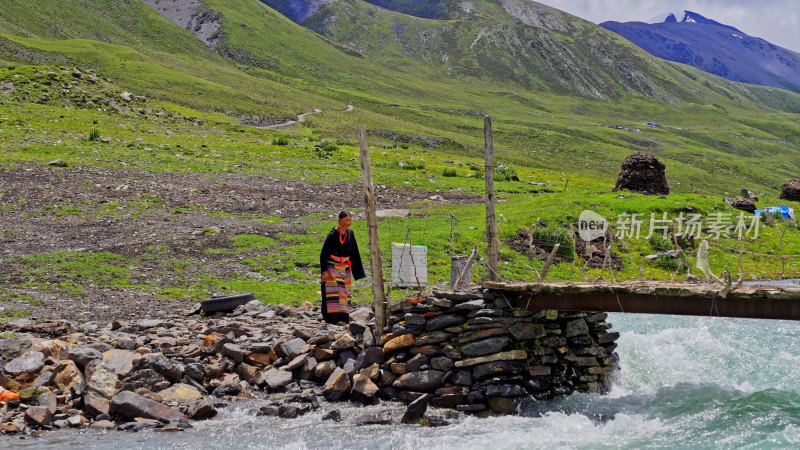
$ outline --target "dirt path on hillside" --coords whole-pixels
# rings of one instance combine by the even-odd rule
[[[306,116],[314,114],[319,114],[323,112],[323,110],[314,107],[314,111],[305,113],[297,115],[297,120],[290,120],[278,124],[268,125],[270,126],[257,127],[255,128],[266,129],[278,129],[288,127],[300,123],[304,123],[306,120]],[[342,112],[353,112],[355,109],[353,105],[347,105],[347,108]]]
[[[273,178],[238,175],[201,176],[196,174],[159,173],[78,168],[64,171],[24,164],[20,170],[0,170],[0,300],[0,308],[7,310],[28,310],[36,317],[105,320],[142,315],[164,317],[177,313],[191,303],[186,300],[166,301],[155,293],[139,289],[98,287],[87,281],[79,298],[58,286],[62,279],[44,269],[49,286],[44,285],[40,275],[31,275],[31,268],[15,258],[57,252],[107,252],[140,261],[132,270],[131,284],[150,284],[164,287],[185,285],[188,281],[205,275],[225,279],[248,274],[253,269],[241,262],[239,256],[209,253],[209,249],[233,249],[231,238],[242,233],[274,237],[281,233],[304,236],[308,224],[322,221],[335,222],[327,216],[340,210],[358,207],[363,203],[360,183],[311,183]],[[473,203],[481,199],[461,193],[436,193],[406,188],[375,188],[380,208],[406,208],[410,203],[435,197],[438,204]],[[173,265],[161,264],[160,260],[183,261],[189,263],[182,273],[174,273]],[[37,302],[16,302],[7,300],[16,296],[32,297]],[[159,258],[140,259],[141,255],[158,251]],[[243,257],[261,256],[270,252],[259,251]],[[314,213],[322,218],[309,219]],[[323,236],[312,236],[321,242]]]

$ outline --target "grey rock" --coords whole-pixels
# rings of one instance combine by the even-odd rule
[[[368,347],[363,351],[359,354],[356,360],[356,369],[359,370],[363,368],[368,367],[374,364],[382,364],[384,361],[384,353],[382,348],[378,347]]]
[[[434,331],[454,326],[459,325],[465,322],[466,318],[460,315],[440,315],[442,316],[437,316],[429,320],[425,328],[428,331]]]
[[[370,413],[359,416],[354,421],[356,426],[375,425],[390,425],[394,423],[394,419],[393,414],[389,411],[379,411],[381,412]]]
[[[467,344],[462,347],[462,353],[467,356],[474,357],[487,355],[499,352],[508,344],[509,340],[505,335],[500,337],[495,337]]]
[[[117,349],[133,351],[136,350],[137,346],[133,340],[126,337],[122,337],[113,342],[113,344]]]
[[[122,381],[120,388],[120,390],[127,391],[135,391],[141,388],[145,388],[151,391],[156,391],[155,386],[166,381],[166,379],[151,369],[145,369],[136,372]]]
[[[233,368],[224,362],[220,362],[220,363],[208,365],[204,367],[204,374],[207,379],[216,378],[231,370]]]
[[[172,383],[176,383],[181,380],[183,373],[183,369],[181,365],[172,362],[165,358],[157,358],[150,361],[150,368],[151,368]]]
[[[100,415],[109,413],[110,405],[110,400],[92,392],[88,392],[83,396],[84,404],[84,411],[94,418]]]
[[[115,429],[118,431],[131,432],[137,432],[149,429],[157,428],[162,426],[163,424],[156,420],[140,420],[139,421],[123,423]]]
[[[421,370],[430,363],[430,359],[426,356],[422,354],[417,354],[406,362],[406,366],[405,368],[407,372],[416,372]]]
[[[444,376],[444,372],[432,370],[423,371],[411,372],[401,376],[394,381],[392,386],[398,389],[417,391],[428,391],[439,387]]]
[[[241,363],[244,359],[245,353],[243,349],[238,345],[231,343],[227,343],[223,345],[222,354],[230,358],[237,363]]]
[[[523,370],[523,363],[519,361],[495,361],[489,363],[478,365],[473,368],[472,376],[476,380],[481,380],[490,376],[512,376],[522,374]]]
[[[112,398],[110,406],[110,414],[125,420],[132,420],[139,417],[157,420],[165,422],[181,420],[182,415],[178,410],[149,399],[130,391],[122,391]]]
[[[48,166],[55,167],[68,167],[67,163],[60,159],[56,159],[51,161],[47,163]]]
[[[280,410],[278,406],[274,405],[266,405],[268,406],[261,407],[256,415],[258,416],[275,417],[279,415]]]
[[[370,308],[361,307],[363,308],[358,308],[352,311],[350,315],[351,322],[358,322],[365,323],[369,321],[374,315]]]
[[[496,396],[487,398],[490,410],[493,412],[501,414],[506,414],[517,413],[519,405],[521,401],[521,397],[502,397]]]
[[[44,366],[45,360],[44,354],[40,352],[34,352],[28,355],[18,357],[5,364],[4,370],[9,376],[16,377],[25,374],[31,375],[38,374]]]
[[[314,369],[314,378],[320,380],[327,379],[333,372],[336,368],[336,364],[333,360],[329,360],[318,363]]]
[[[32,347],[33,341],[29,335],[25,335],[14,338],[6,339],[0,339],[0,354],[2,358],[7,361],[17,358],[23,354]]]
[[[253,353],[268,353],[272,350],[272,345],[266,342],[258,342],[249,344],[248,350]]]
[[[354,348],[356,344],[356,340],[354,336],[350,332],[346,332],[341,335],[338,339],[331,344],[331,349],[338,351]]]
[[[406,324],[411,325],[426,325],[426,320],[424,316],[420,314],[407,313],[404,317]]]
[[[336,401],[344,398],[351,388],[351,382],[346,372],[342,368],[337,368],[329,377],[325,384],[323,391],[323,394],[328,401]]]
[[[421,425],[433,428],[438,427],[448,426],[452,423],[445,418],[441,416],[429,416]]]
[[[34,381],[33,386],[38,387],[49,386],[52,382],[54,378],[54,373],[48,370],[40,374]],[[0,372],[2,372],[2,365],[0,365]]]
[[[53,392],[47,392],[39,395],[38,402],[38,406],[43,406],[47,407],[51,414],[55,414],[57,410],[58,403],[56,394]]]
[[[565,337],[569,338],[581,335],[589,334],[589,330],[585,320],[582,318],[567,322],[565,333]]]
[[[424,415],[427,410],[430,396],[427,394],[421,395],[415,400],[408,405],[407,409],[400,421],[405,424],[418,423],[419,421]]]
[[[94,360],[98,360],[104,358],[101,352],[93,348],[89,347],[80,347],[73,350],[69,352],[69,358],[75,362],[78,367],[82,369],[86,367],[90,362]]]
[[[103,353],[103,361],[102,365],[113,371],[119,376],[124,376],[128,374],[133,367],[133,362],[142,356],[132,351],[125,350],[113,349]]]
[[[186,365],[184,370],[185,374],[191,378],[196,379],[194,380],[202,381],[204,377],[204,366],[200,363],[192,363]]]
[[[282,418],[295,418],[299,416],[299,411],[297,407],[293,405],[289,404],[281,404],[278,408],[278,416]]]
[[[511,384],[491,384],[487,386],[486,393],[487,397],[515,397],[520,396],[527,395],[527,391],[522,387],[517,385]]]
[[[53,414],[47,406],[32,406],[25,411],[24,418],[26,422],[32,425],[40,426],[44,426],[50,424],[53,419]]]
[[[351,334],[354,335],[360,335],[362,334],[366,331],[367,327],[365,324],[357,321],[351,321],[348,325],[348,329]]]
[[[436,370],[443,371],[445,372],[453,368],[454,363],[452,359],[444,357],[438,357],[431,360],[431,367]]]
[[[296,338],[284,343],[280,347],[283,354],[289,358],[292,359],[298,356],[302,353],[302,348],[306,345],[306,341],[301,338]]]
[[[459,310],[475,311],[483,309],[485,305],[485,301],[482,299],[475,299],[477,300],[472,300],[461,303],[456,305],[455,308]]]
[[[351,394],[353,400],[368,404],[374,403],[377,399],[379,389],[366,375],[360,374],[353,375]]]
[[[543,325],[527,322],[516,322],[508,327],[508,331],[516,340],[527,340],[534,339],[546,336],[546,331]]]
[[[321,332],[323,333],[318,333],[308,340],[308,344],[313,345],[319,345],[331,342],[334,337],[332,333],[326,332]]]
[[[465,386],[470,386],[472,383],[472,378],[470,370],[462,370],[457,372],[456,372],[451,381],[456,385]]]
[[[293,371],[298,368],[302,366],[311,355],[305,354],[301,354],[296,357],[280,369],[287,371]]]
[[[238,394],[242,390],[241,386],[237,383],[223,383],[212,392],[213,396],[220,397],[226,395],[234,395]]]
[[[79,415],[75,415],[77,416],[72,416],[67,419],[67,423],[70,428],[78,428],[83,427],[86,425],[86,421],[83,416]]]
[[[342,415],[340,411],[338,410],[331,410],[322,417],[322,420],[331,420],[335,422],[338,422],[342,420]]]
[[[270,369],[266,374],[266,384],[273,390],[281,388],[287,385],[292,382],[292,373],[275,369]]]
[[[112,421],[108,420],[99,420],[89,425],[89,428],[98,429],[112,429],[116,426]]]
[[[480,299],[483,297],[479,294],[470,292],[459,292],[449,291],[435,290],[433,293],[434,297],[451,300],[454,302],[461,302]]]

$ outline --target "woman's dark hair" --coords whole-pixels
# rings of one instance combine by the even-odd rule
[[[344,210],[341,210],[338,215],[338,219],[341,220],[351,215],[348,211]]]

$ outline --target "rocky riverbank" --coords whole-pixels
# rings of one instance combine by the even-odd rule
[[[321,403],[348,400],[369,404],[385,400],[400,400],[410,404],[403,418],[362,416],[355,421],[360,424],[402,422],[447,425],[447,417],[425,415],[428,403],[472,414],[513,413],[522,402],[543,400],[577,391],[604,392],[615,363],[615,333],[608,333],[604,314],[562,313],[554,311],[522,311],[509,309],[490,290],[465,293],[439,292],[393,305],[388,332],[376,341],[369,310],[356,310],[348,327],[326,324],[310,303],[301,307],[263,306],[254,301],[229,315],[164,320],[118,321],[102,326],[92,323],[14,321],[1,324],[4,339],[0,339],[0,385],[21,394],[0,408],[0,432],[14,434],[61,428],[113,428],[132,431],[148,428],[178,430],[191,427],[190,421],[209,419],[235,399],[270,398],[270,405],[260,408],[256,414],[295,418],[319,407]],[[335,410],[324,419],[339,420]]]

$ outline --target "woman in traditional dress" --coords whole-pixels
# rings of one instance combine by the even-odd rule
[[[352,221],[352,217],[348,211],[341,211],[338,216],[338,226],[333,228],[327,236],[320,254],[320,266],[322,274],[321,283],[322,303],[321,307],[323,317],[326,322],[335,324],[340,322],[349,323],[349,315],[351,307],[351,287],[352,279],[358,280],[365,277],[364,269],[356,240],[353,232],[350,228]]]

